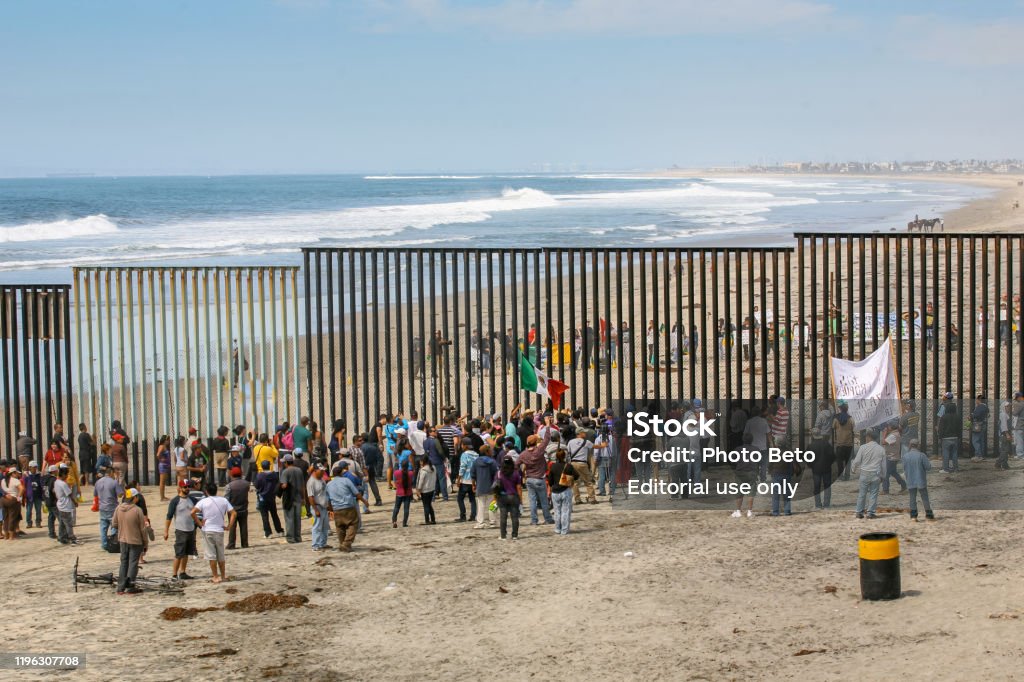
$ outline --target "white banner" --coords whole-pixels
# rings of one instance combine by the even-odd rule
[[[900,395],[892,353],[891,339],[886,339],[878,349],[862,360],[856,362],[835,358],[831,358],[832,384],[834,397],[837,401],[844,400],[848,405],[849,412],[857,429],[870,428],[900,417]]]

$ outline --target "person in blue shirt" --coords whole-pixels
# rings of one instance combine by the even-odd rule
[[[394,490],[393,477],[393,472],[396,467],[395,448],[396,444],[400,437],[406,435],[408,428],[408,423],[400,413],[392,418],[388,418],[388,422],[384,427],[383,432],[385,443],[385,455],[386,477],[389,490]]]
[[[328,498],[327,508],[330,516],[334,521],[336,533],[339,540],[339,551],[350,552],[357,532],[359,523],[358,502],[365,502],[359,488],[347,474],[348,462],[340,461],[334,468],[331,481],[327,484],[326,491]]]
[[[471,471],[474,492],[477,499],[477,520],[476,529],[491,528],[495,526],[495,514],[490,510],[488,501],[491,497],[491,493],[498,470],[498,464],[491,455],[491,447],[485,444],[480,450],[480,454],[473,463]]]

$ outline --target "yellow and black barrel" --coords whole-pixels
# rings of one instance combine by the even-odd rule
[[[866,600],[889,600],[898,599],[901,595],[900,558],[898,536],[893,532],[875,532],[861,535],[859,541],[860,575],[862,598]]]

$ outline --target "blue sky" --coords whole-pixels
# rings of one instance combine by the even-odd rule
[[[788,160],[1024,157],[1024,136],[1019,131],[1024,94],[1019,73],[1024,63],[1024,2],[1015,1],[883,0],[368,0],[3,0],[0,14],[0,176],[85,172],[125,174],[286,172],[379,172],[469,170],[537,170],[546,164],[595,170],[741,164]]]

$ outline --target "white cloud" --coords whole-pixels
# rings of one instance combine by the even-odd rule
[[[832,14],[832,6],[813,0],[504,0],[488,3],[447,0],[379,0],[373,5],[388,12],[394,24],[409,23],[424,24],[435,29],[475,28],[493,32],[520,34],[599,34],[674,35],[708,33],[733,33],[813,22],[827,18]]]
[[[897,22],[897,33],[898,49],[916,58],[955,65],[988,67],[1011,65],[1024,65],[1024,21],[1008,19],[985,23],[969,24],[956,24],[934,17],[906,17]]]

